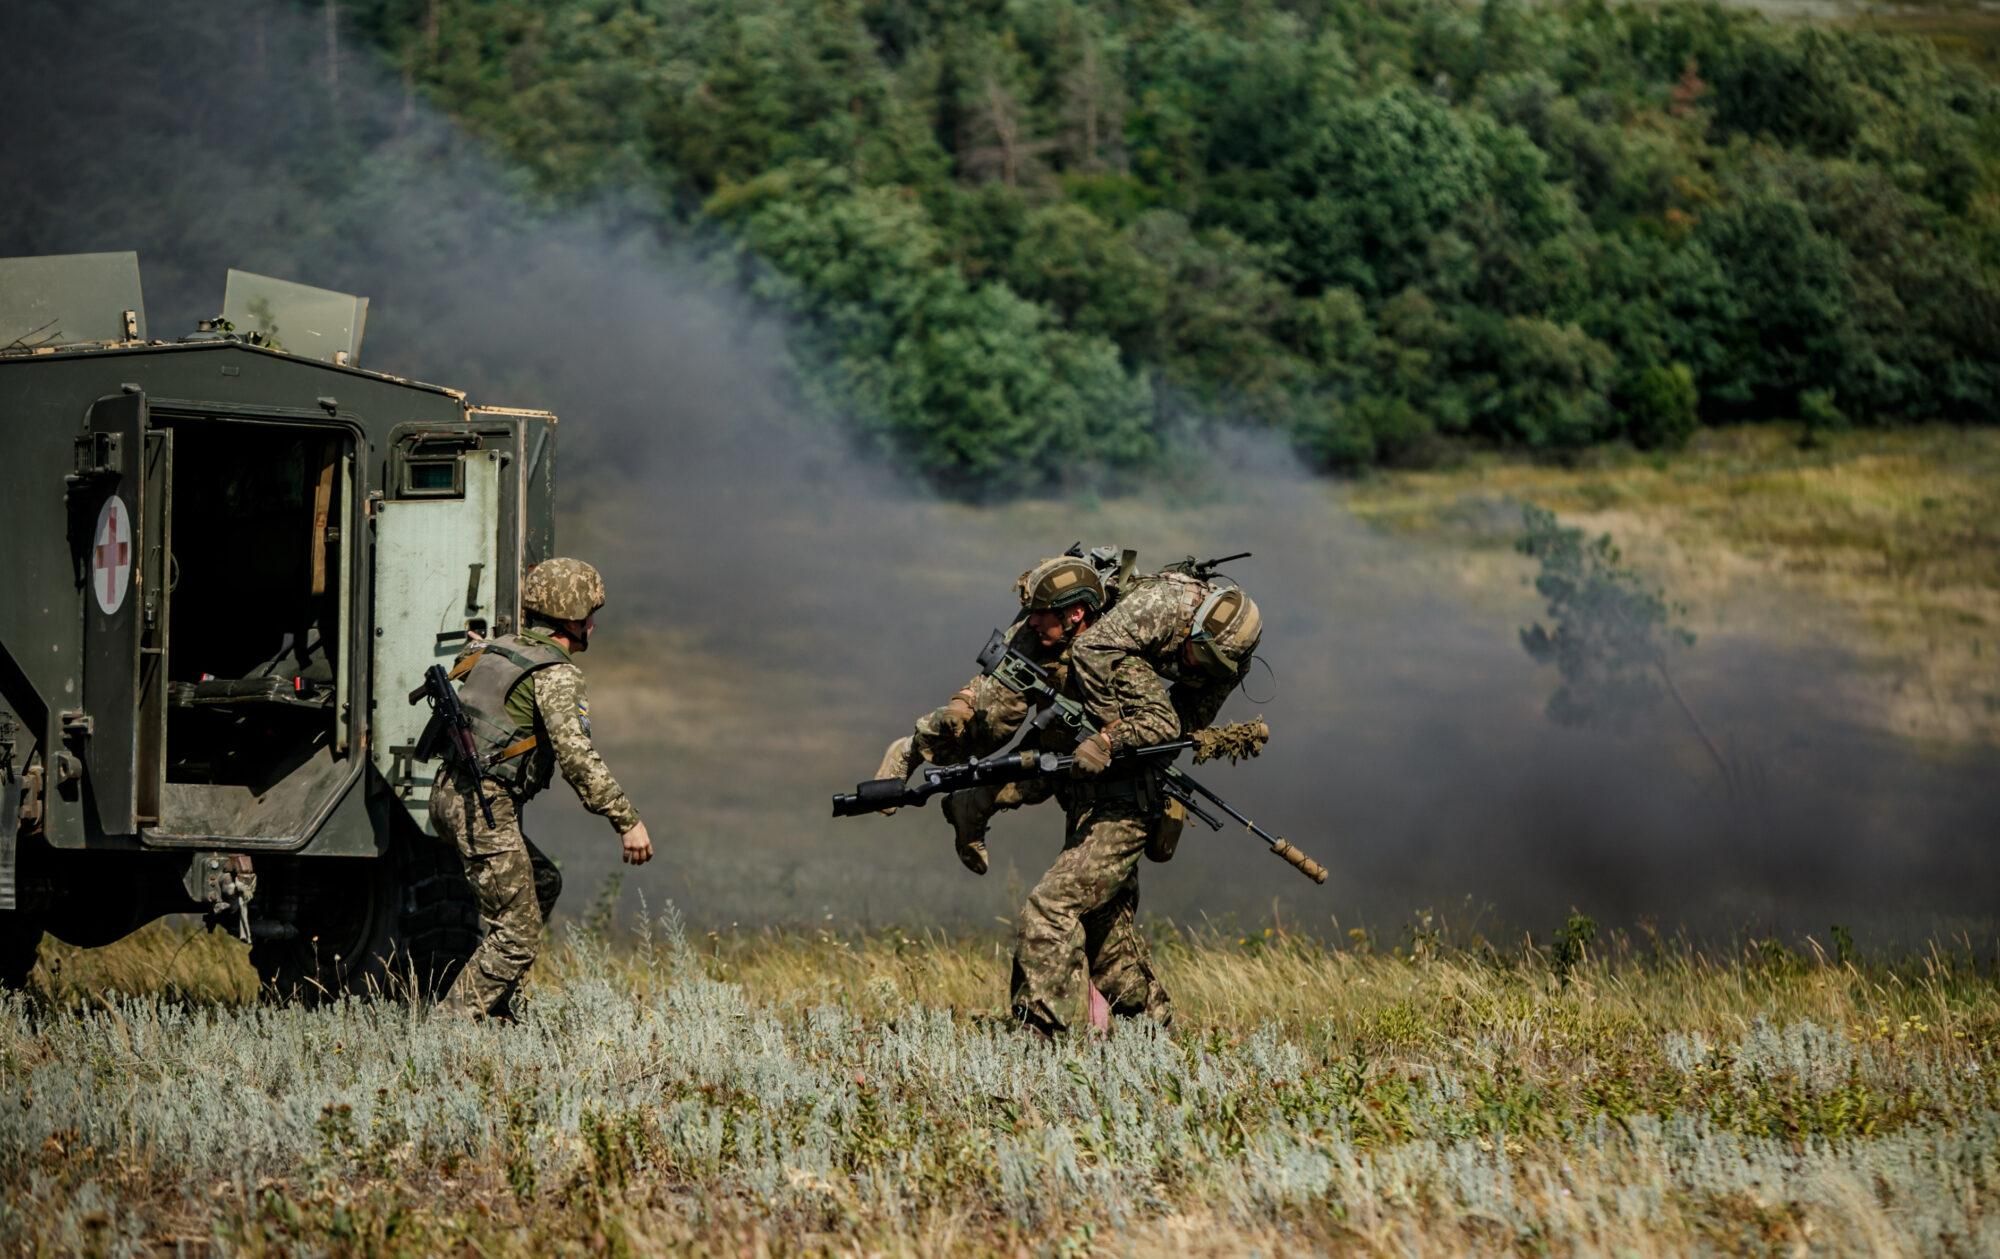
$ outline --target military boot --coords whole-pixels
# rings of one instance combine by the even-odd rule
[[[986,844],[987,824],[990,817],[990,801],[985,797],[989,794],[978,789],[969,789],[951,793],[944,798],[942,807],[946,818],[953,826],[955,837],[955,850],[962,864],[977,875],[984,875],[990,866]]]

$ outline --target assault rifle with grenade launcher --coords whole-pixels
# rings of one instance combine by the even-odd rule
[[[1254,755],[1268,737],[1268,727],[1256,722],[1235,724],[1160,743],[1121,750],[1112,758],[1113,772],[1121,768],[1159,773],[1163,792],[1214,831],[1223,826],[1199,801],[1215,806],[1269,846],[1270,850],[1319,884],[1327,881],[1327,869],[1286,840],[1271,834],[1172,763],[1183,752],[1194,750],[1197,762],[1216,756]],[[1050,751],[1016,750],[956,764],[919,763],[907,779],[878,779],[858,784],[854,792],[833,796],[833,817],[859,816],[889,808],[921,805],[931,797],[967,787],[1004,784],[1065,774],[1077,764],[1075,754]],[[1030,701],[1038,710],[1028,727],[1038,732],[1059,725],[1079,741],[1095,733],[1098,727],[1081,704],[1056,690],[1046,671],[1011,646],[1006,631],[996,630],[977,660],[986,674]]]
[[[476,800],[487,829],[494,829],[495,822],[489,802],[477,784],[487,773],[479,758],[470,722],[447,670],[441,665],[433,664],[426,671],[423,684],[409,693],[408,700],[413,705],[423,699],[430,700],[433,715],[416,743],[413,755],[418,762],[428,762],[442,752],[448,762],[468,771],[472,778],[467,793],[469,799]]]

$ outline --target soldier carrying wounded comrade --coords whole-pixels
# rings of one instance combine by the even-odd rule
[[[1131,576],[1129,559],[1110,569],[1075,548],[1024,573],[1015,585],[1023,610],[1007,645],[1038,667],[1072,720],[1033,720],[1037,704],[990,668],[888,749],[878,780],[911,776],[926,762],[942,765],[988,756],[1027,725],[1022,751],[1058,754],[1068,774],[969,787],[945,798],[960,858],[975,873],[986,872],[986,826],[995,812],[1055,797],[1067,817],[1063,852],[1029,894],[1017,925],[1010,992],[1014,1016],[1026,1026],[1050,1034],[1063,1032],[1073,976],[1081,964],[1112,1014],[1169,1023],[1172,1007],[1135,925],[1140,855],[1162,862],[1172,857],[1185,817],[1173,788],[1188,781],[1142,751],[1209,728],[1248,668],[1262,631],[1258,607],[1238,586],[1191,562],[1149,576]],[[1292,863],[1321,879],[1325,875],[1299,853]]]

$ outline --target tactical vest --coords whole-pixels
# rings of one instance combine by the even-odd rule
[[[515,687],[536,671],[568,660],[557,647],[510,635],[490,641],[452,671],[460,678],[460,701],[471,724],[477,753],[489,776],[514,791],[532,794],[550,781],[555,751],[539,734],[532,719],[523,725],[508,713],[508,699]]]

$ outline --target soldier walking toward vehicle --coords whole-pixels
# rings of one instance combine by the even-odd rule
[[[441,1002],[443,1008],[474,1018],[507,1017],[512,994],[535,959],[542,931],[562,887],[558,869],[521,831],[521,809],[560,770],[587,809],[607,818],[622,838],[624,862],[643,865],[653,854],[648,830],[592,744],[584,675],[571,657],[587,649],[606,590],[595,567],[579,560],[555,557],[528,572],[521,593],[526,626],[523,632],[472,645],[454,668],[461,703],[473,726],[479,770],[451,760],[440,770],[430,798],[430,817],[439,836],[455,843],[478,901],[484,936]]]

